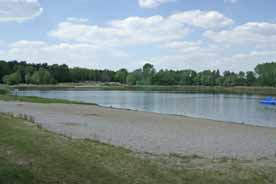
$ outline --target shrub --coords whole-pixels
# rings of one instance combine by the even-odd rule
[[[1,88],[0,86],[0,95],[5,95],[10,93],[10,90],[6,88]]]
[[[9,75],[3,77],[3,82],[9,85],[13,85],[18,84],[22,82],[22,78],[20,72],[16,72],[14,73],[13,73]]]

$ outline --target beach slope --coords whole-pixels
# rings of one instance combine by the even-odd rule
[[[75,138],[87,138],[118,146],[122,146],[137,152],[147,152],[157,154],[168,154],[197,155],[211,158],[226,157],[244,159],[275,159],[276,149],[276,129],[272,128],[259,127],[200,119],[179,116],[158,114],[100,107],[95,105],[61,104],[44,104],[21,102],[10,102],[0,101],[0,112],[5,113],[11,113],[15,115],[27,115],[32,117],[34,121],[43,127],[53,132],[66,135]]]

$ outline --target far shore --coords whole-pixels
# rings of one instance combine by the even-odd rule
[[[128,91],[126,90],[135,91],[149,91],[172,92],[176,92],[199,93],[212,93],[217,94],[215,93],[230,94],[239,94],[260,95],[265,96],[269,95],[273,96],[276,95],[276,87],[267,87],[245,86],[234,86],[230,87],[216,86],[173,86],[141,85],[124,85],[116,83],[60,83],[62,84],[50,85],[26,85],[26,84],[11,86],[12,89],[27,90],[123,90]]]
[[[34,121],[43,127],[51,131],[75,138],[87,138],[118,146],[122,146],[129,149],[140,152],[147,152],[157,154],[197,155],[210,158],[221,158],[225,157],[232,158],[248,159],[252,160],[264,158],[269,159],[275,159],[276,153],[276,128],[271,128],[259,127],[202,119],[171,115],[166,115],[151,113],[101,107],[96,105],[68,104],[55,103],[47,104],[7,101],[0,101],[0,113],[11,113],[15,115],[25,115],[33,118]]]

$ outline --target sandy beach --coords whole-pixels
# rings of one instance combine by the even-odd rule
[[[115,109],[89,105],[48,104],[40,104],[20,102],[10,102],[0,101],[0,112],[4,113],[23,114],[33,117],[36,123],[38,123],[48,130],[77,138],[88,138],[115,145],[124,147],[139,152],[146,152],[158,154],[169,154],[174,153],[186,155],[197,155],[210,158],[223,157],[229,157],[245,159],[262,159],[260,158],[274,159],[276,155],[276,128],[271,128],[259,127],[208,120],[193,118],[170,115]]]

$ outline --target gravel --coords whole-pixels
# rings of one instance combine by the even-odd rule
[[[88,138],[115,145],[120,146],[139,152],[145,152],[159,154],[167,154],[196,155],[211,158],[229,157],[243,159],[275,159],[276,155],[276,128],[271,128],[259,127],[208,120],[178,116],[160,114],[117,109],[107,108],[97,106],[58,104],[40,104],[20,102],[8,102],[0,101],[0,112],[4,113],[23,114],[33,117],[35,121],[48,130],[76,138]]]

